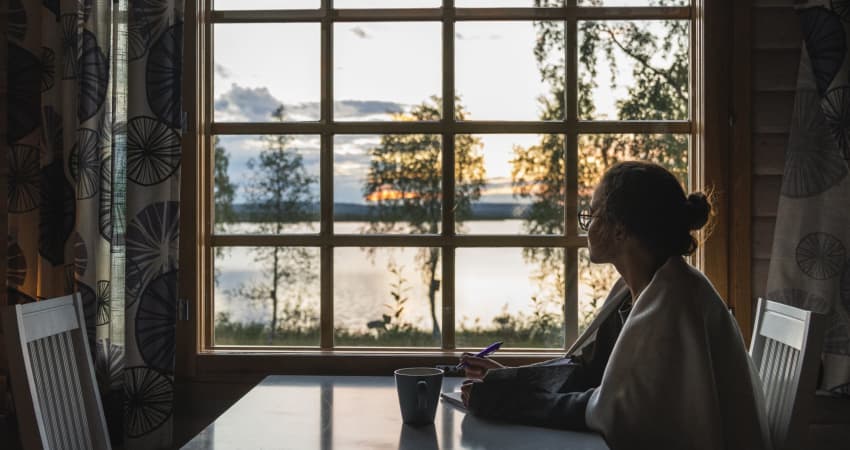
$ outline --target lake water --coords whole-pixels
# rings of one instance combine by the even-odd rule
[[[341,247],[334,250],[334,307],[335,327],[364,332],[368,321],[380,319],[381,315],[393,311],[393,291],[407,298],[401,319],[423,329],[430,329],[431,323],[427,284],[421,268],[423,257],[430,249],[411,248],[367,249],[356,247]],[[551,273],[541,276],[539,265],[524,260],[522,248],[458,248],[456,252],[456,325],[492,327],[494,317],[504,312],[530,314],[532,306],[532,297],[551,299],[546,306],[549,311],[558,312],[561,306],[556,299],[563,288]],[[253,286],[270,282],[271,267],[268,258],[258,258],[258,249],[243,247],[226,248],[216,259],[215,311],[229,313],[231,322],[268,322],[271,309],[268,301],[252,300],[244,293]],[[294,281],[281,286],[282,300],[313,310],[318,319],[319,303],[319,249],[310,249],[297,258],[298,264],[282,264]],[[468,234],[517,234],[522,232],[523,220],[465,221],[464,226]],[[367,224],[362,222],[339,222],[334,225],[336,233],[359,233]],[[593,292],[586,284],[579,284],[580,309],[586,309]],[[228,232],[249,232],[256,229],[256,224],[242,223],[230,225]],[[436,292],[438,320],[441,313],[441,290]],[[436,280],[442,279],[438,263]],[[290,261],[294,259],[291,252],[284,257]]]

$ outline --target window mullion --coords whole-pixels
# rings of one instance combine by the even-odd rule
[[[579,7],[572,1],[567,8],[548,8],[518,7],[498,8],[488,7],[458,8],[451,11],[457,19],[465,21],[531,20],[556,20],[579,17],[583,20],[687,20],[692,18],[692,8],[687,6],[597,7]],[[295,22],[307,23],[320,21],[325,15],[322,9],[273,9],[269,10],[211,10],[209,17],[214,23],[268,23]],[[332,11],[332,21],[337,22],[377,22],[420,21],[439,20],[445,14],[437,8],[385,8],[351,9],[345,8]]]
[[[201,149],[206,152],[206,158],[202,157],[204,175],[198,180],[208,180],[198,189],[201,189],[200,201],[204,202],[204,209],[213,220],[205,220],[201,226],[204,248],[200,256],[203,280],[202,281],[206,289],[202,291],[202,301],[203,320],[199,327],[201,331],[201,349],[208,349],[214,346],[215,315],[215,307],[213,295],[214,275],[214,256],[211,241],[214,231],[214,166],[215,162],[214,139],[212,127],[214,102],[213,72],[214,68],[214,26],[210,18],[210,13],[212,9],[212,0],[201,0],[202,14],[198,26],[202,26],[201,66],[200,71],[203,75],[203,80],[200,88],[203,104],[198,106],[198,113],[201,117],[201,134],[200,138],[203,142]]]
[[[321,24],[321,113],[320,122],[323,127],[333,121],[333,24],[330,13],[333,7],[333,0],[322,0],[321,9],[323,16]],[[320,208],[321,212],[320,229],[320,237],[327,239],[333,235],[333,135],[325,127],[321,133],[320,144]],[[334,316],[333,293],[333,255],[334,249],[332,245],[321,245],[320,250],[320,346],[324,349],[329,349],[333,347],[333,326]]]
[[[566,43],[565,47],[566,75],[566,109],[567,133],[565,137],[565,173],[566,177],[564,231],[568,239],[577,236],[578,178],[578,44],[578,21],[575,17],[571,17],[566,20]],[[578,335],[578,249],[568,247],[565,251],[564,271],[565,292],[564,305],[564,345],[568,348]],[[570,7],[575,7],[578,0],[568,0],[566,4]]]
[[[442,302],[442,349],[455,349],[455,286],[454,267],[455,245],[451,239],[455,234],[454,198],[455,184],[455,137],[453,124],[455,120],[455,102],[454,37],[455,31],[454,0],[443,0],[442,53],[442,111],[441,122],[444,128],[442,135],[442,160],[441,164],[442,186],[442,234],[449,238],[450,244],[442,246],[442,284],[441,288]]]
[[[577,338],[579,325],[578,316],[578,288],[579,278],[578,255],[578,248],[572,247],[565,249],[565,262],[564,266],[565,274],[565,286],[564,323],[565,349],[570,347]]]
[[[211,125],[213,134],[234,134],[316,134],[324,132],[335,134],[435,134],[449,131],[461,134],[551,134],[563,132],[563,122],[553,121],[464,121],[459,123],[423,122],[337,122],[326,124],[318,122],[216,122]],[[635,120],[587,121],[569,120],[567,124],[569,129],[588,134],[613,133],[687,134],[691,132],[691,122],[686,120],[677,120],[639,121]]]

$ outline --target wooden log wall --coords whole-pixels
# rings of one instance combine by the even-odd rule
[[[753,0],[752,5],[752,82],[751,86],[752,104],[752,248],[751,283],[753,301],[765,293],[784,163],[785,150],[788,140],[802,40],[796,15],[791,5],[793,0]]]

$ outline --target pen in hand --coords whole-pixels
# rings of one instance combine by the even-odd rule
[[[474,356],[480,358],[485,357],[494,352],[498,350],[503,343],[502,341],[498,341],[488,346],[476,355]],[[456,370],[460,370],[467,365],[465,362],[461,362],[456,366]]]

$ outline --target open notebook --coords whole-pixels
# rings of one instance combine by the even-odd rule
[[[466,411],[466,407],[464,406],[460,391],[455,391],[453,392],[445,392],[441,393],[441,397],[443,401],[448,403],[455,407],[459,408]]]

